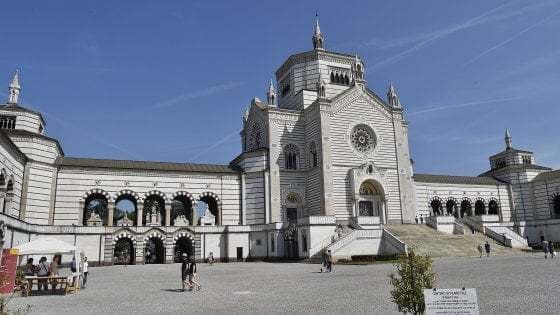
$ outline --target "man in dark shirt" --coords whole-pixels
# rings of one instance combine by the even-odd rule
[[[187,277],[190,267],[189,269],[189,264],[188,257],[186,253],[183,253],[182,256],[181,274],[182,284],[182,291],[185,291],[185,287],[187,283]]]

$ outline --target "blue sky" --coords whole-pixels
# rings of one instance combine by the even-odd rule
[[[511,128],[514,146],[535,151],[538,164],[560,168],[560,123],[560,71],[560,1],[346,1],[343,9],[339,1],[165,1],[11,1],[3,4],[0,14],[0,76],[6,88],[0,90],[0,98],[6,98],[7,86],[15,68],[22,69],[22,104],[45,113],[48,135],[59,138],[67,156],[214,163],[227,163],[240,152],[239,132],[244,110],[254,95],[263,98],[268,82],[277,68],[290,54],[310,50],[315,11],[318,11],[328,50],[360,54],[366,64],[366,78],[371,89],[384,98],[389,82],[395,83],[410,124],[410,142],[416,172],[476,175],[488,169],[487,156],[504,149],[503,134],[506,127]]]

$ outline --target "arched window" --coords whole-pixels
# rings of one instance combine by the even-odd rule
[[[97,225],[98,221],[103,225],[107,225],[108,221],[108,201],[105,195],[99,193],[89,194],[84,203],[84,212],[82,225],[86,226],[91,225]],[[95,222],[96,217],[99,219]]]
[[[135,225],[137,224],[137,203],[136,199],[133,195],[127,194],[121,194],[115,202],[115,207],[113,221],[115,226],[124,225],[126,224]]]
[[[7,192],[12,192],[14,187],[13,180],[11,179],[9,180],[8,181],[6,188]]]
[[[553,211],[555,217],[560,217],[560,194],[556,194],[552,201]]]
[[[330,77],[330,82],[333,83],[335,82],[335,77],[333,72],[331,72]]]
[[[466,199],[461,202],[461,209],[460,211],[461,217],[468,216],[472,216],[472,205],[470,201]]]
[[[493,215],[498,215],[499,213],[499,206],[497,201],[495,200],[490,200],[488,204],[488,214]]]
[[[432,209],[432,212],[434,216],[439,216],[443,214],[442,204],[440,199],[436,198],[431,201],[430,205]]]
[[[221,216],[219,204],[217,199],[214,197],[210,195],[206,195],[206,196],[201,197],[197,203],[197,213],[200,217],[201,216],[205,213],[202,213],[202,209],[206,207],[207,206],[211,214],[215,216],[215,223],[216,225],[220,225],[222,224],[221,220]]]
[[[296,145],[292,144],[289,144],[284,147],[284,157],[285,169],[292,169],[294,170],[298,168],[298,164],[299,150]]]
[[[483,201],[481,200],[477,200],[475,203],[475,215],[484,215],[485,213],[485,205]]]
[[[175,220],[180,216],[184,216],[188,220],[190,225],[197,225],[193,221],[194,217],[193,216],[193,206],[190,198],[185,195],[178,195],[172,200],[171,207],[171,225],[175,225]]]
[[[318,158],[317,149],[315,143],[316,142],[311,142],[309,152],[310,150],[310,161],[311,167],[317,167],[318,165]]]
[[[452,199],[451,199],[446,202],[446,209],[447,215],[452,215],[454,212],[456,205],[456,201]]]

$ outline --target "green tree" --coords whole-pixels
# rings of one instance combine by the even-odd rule
[[[428,256],[416,255],[412,249],[407,256],[393,264],[396,269],[396,274],[393,273],[389,275],[393,289],[390,293],[393,301],[397,305],[400,312],[409,313],[416,315],[424,313],[425,309],[423,290],[435,287],[435,274],[432,267],[432,259]]]

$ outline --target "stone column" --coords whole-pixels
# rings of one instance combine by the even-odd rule
[[[171,226],[171,205],[173,204],[169,203],[166,203],[165,206],[165,226]]]
[[[484,214],[487,215],[488,215],[488,204],[485,204]]]
[[[142,226],[143,212],[143,205],[141,206],[137,206],[137,226]]]
[[[197,204],[198,203],[194,202],[191,204],[192,212],[192,222],[189,223],[194,226],[198,225],[198,221],[197,208]]]
[[[108,204],[108,213],[107,222],[107,226],[113,226],[114,211],[115,207],[115,202],[113,201],[109,201]]]

